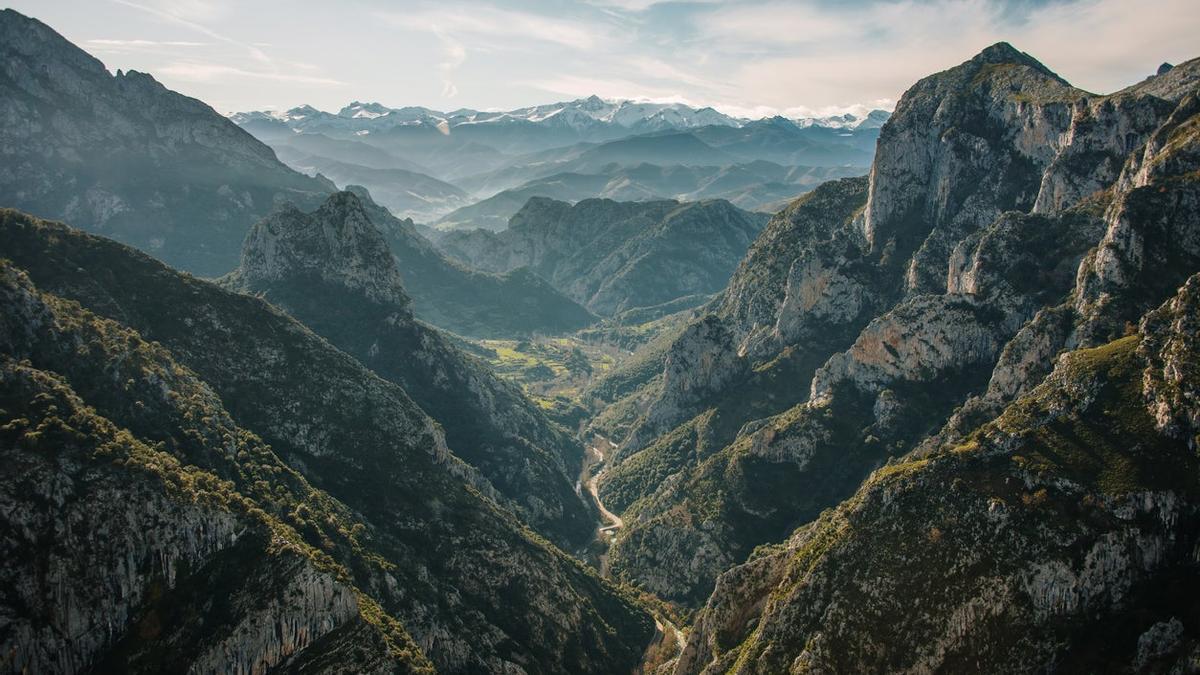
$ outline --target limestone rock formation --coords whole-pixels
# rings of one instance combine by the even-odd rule
[[[611,469],[600,489],[630,510],[610,561],[615,573],[686,605],[704,597],[723,560],[743,558],[758,545],[775,541],[851,494],[871,470],[920,448],[923,453],[960,440],[1041,382],[1059,352],[1105,344],[1122,336],[1144,313],[1163,302],[1197,269],[1196,90],[1200,62],[1191,61],[1111,96],[1095,96],[1071,87],[1029,56],[1001,43],[956,68],[926,78],[909,90],[882,131],[866,195],[854,191],[853,179],[823,186],[774,219],[714,306],[751,376],[733,379],[698,401],[682,397],[662,380],[618,456],[630,466]],[[656,466],[651,482],[634,480],[635,468]],[[706,362],[729,364],[728,355],[709,353]]]
[[[322,647],[297,662],[356,670],[355,662],[338,654],[362,652],[366,670],[392,670],[385,652],[404,649],[404,631],[415,645],[407,661],[449,672],[570,669],[588,673],[631,670],[654,631],[651,618],[605,581],[531,532],[487,495],[478,471],[453,454],[442,431],[399,386],[380,377],[262,299],[234,293],[173,270],[120,244],[11,211],[1,211],[0,230],[6,257],[32,280],[54,315],[22,309],[28,301],[5,302],[1,346],[5,360],[64,380],[94,413],[111,420],[115,444],[81,428],[63,407],[46,411],[69,425],[54,433],[89,447],[93,439],[117,460],[139,443],[157,455],[125,463],[118,476],[144,465],[166,482],[167,501],[131,492],[141,482],[103,492],[78,507],[104,516],[113,544],[162,541],[144,555],[120,547],[73,582],[86,589],[115,588],[129,574],[144,594],[130,597],[129,612],[96,619],[89,663],[102,659],[179,659],[190,664],[209,658],[196,648],[226,643],[231,654],[278,663],[309,640]],[[196,624],[193,614],[162,614],[228,596],[251,624],[266,616],[272,633],[243,630],[235,624]],[[295,549],[356,593],[359,614],[375,628],[331,630],[355,622],[342,591],[296,566],[277,564],[263,555]],[[16,404],[43,406],[35,391],[1,407],[18,422],[4,449],[17,459],[38,452],[40,433]],[[265,523],[260,544],[236,550],[228,565],[205,564],[217,546],[230,546],[223,532],[240,532],[236,512]],[[42,616],[56,610],[97,612],[95,598],[59,602],[51,592],[32,604],[6,599],[5,616]],[[34,515],[56,507],[52,482],[49,502],[22,488],[20,473],[3,498]],[[163,504],[149,530],[119,514],[142,503]],[[261,593],[293,583],[302,591],[274,608]],[[32,556],[10,571],[45,579],[45,560]],[[51,519],[59,542],[78,536],[70,521]],[[161,644],[134,622],[143,616],[163,628]],[[197,509],[235,512],[207,524]],[[146,600],[156,588],[165,593],[161,611]],[[325,618],[304,608],[330,604],[334,615]],[[259,585],[258,568],[283,575]],[[174,595],[171,573],[190,582]],[[77,671],[57,650],[61,673]],[[221,623],[224,612],[202,614]]]
[[[416,319],[389,244],[375,222],[383,216],[352,192],[338,192],[311,214],[287,208],[255,224],[247,237],[240,267],[219,282],[226,287],[265,298],[383,377],[403,387],[422,409],[439,422],[454,453],[481,471],[505,503],[541,533],[572,548],[591,536],[593,516],[573,487],[583,449],[510,383],[501,381],[482,364],[460,351],[440,332]]]
[[[1194,402],[1177,387],[1182,373],[1194,373],[1197,365],[1197,275],[1174,298],[1142,321],[1139,333],[1099,347],[1065,354],[1049,378],[960,445],[948,445],[924,458],[881,467],[848,501],[721,577],[674,672],[822,672],[967,669],[1031,670],[1036,669],[1189,673],[1200,658],[1200,634],[1180,621],[1195,610],[1197,521],[1199,517]]]

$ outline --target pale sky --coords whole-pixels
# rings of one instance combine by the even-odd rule
[[[891,106],[915,79],[959,63],[993,42],[1005,39],[1084,89],[1104,94],[1144,78],[1165,61],[1177,63],[1200,55],[1200,0],[794,0],[659,2],[652,0],[529,1],[238,0],[32,0],[12,2],[10,7],[43,21],[114,69],[146,70],[172,89],[202,99],[221,112],[286,108],[305,103],[333,111],[353,100],[377,101],[389,106],[420,105],[443,110],[459,108],[505,109],[596,94],[602,97],[677,100],[750,117],[779,113],[796,116]]]

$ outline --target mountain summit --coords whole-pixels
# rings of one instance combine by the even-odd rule
[[[254,288],[291,278],[309,278],[361,291],[368,300],[406,310],[411,303],[386,240],[373,225],[359,198],[351,192],[336,192],[311,214],[289,205],[255,224],[248,233],[242,252],[240,265],[235,273],[241,283]]]

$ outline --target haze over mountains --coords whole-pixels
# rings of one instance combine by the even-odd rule
[[[601,196],[622,199],[729,199],[751,211],[801,194],[823,178],[860,173],[869,165],[876,137],[888,113],[879,109],[859,118],[849,114],[821,119],[743,119],[685,105],[604,100],[594,97],[504,112],[461,110],[445,113],[418,107],[398,108],[355,102],[332,114],[305,105],[282,112],[239,112],[230,118],[278,151],[280,158],[299,171],[326,176],[340,184],[362,184],[396,214],[445,227],[499,229],[516,210],[507,204],[533,196],[572,200]],[[491,198],[487,206],[472,206],[468,202]]]
[[[0,11],[0,141],[0,326],[0,528],[0,668],[8,672],[618,673],[1081,672],[1190,673],[1200,670],[1200,58],[1170,66],[1110,95],[1082,91],[1032,56],[1002,41],[913,84],[891,115],[818,122],[734,119],[712,110],[587,99],[496,114],[352,104],[340,113],[246,114],[234,122],[138,73],[116,74],[34,18]],[[750,204],[766,198],[787,202],[768,215]]]

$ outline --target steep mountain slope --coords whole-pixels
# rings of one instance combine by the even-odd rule
[[[1195,276],[1163,307],[1145,317],[1137,334],[1100,347],[1064,354],[1048,379],[961,443],[878,469],[851,499],[795,533],[785,544],[764,549],[745,564],[722,575],[674,672],[771,673],[800,668],[809,672],[973,670],[983,664],[995,671],[1192,672],[1200,661],[1196,546],[1200,523],[1200,472],[1195,447],[1200,440],[1200,414],[1194,396],[1200,370],[1200,276]]]
[[[293,209],[279,212],[257,223],[248,234],[239,268],[218,282],[225,287],[263,297],[383,377],[403,387],[423,410],[444,427],[447,442],[459,457],[481,470],[515,512],[541,533],[566,546],[577,546],[591,537],[594,519],[573,487],[583,448],[547,420],[542,412],[513,386],[499,380],[481,364],[453,347],[440,332],[415,320],[394,256],[357,195],[340,191],[310,215]]]
[[[935,446],[959,439],[1041,381],[1059,351],[1102,345],[1122,335],[1129,323],[1168,298],[1200,265],[1197,183],[1195,60],[1112,96],[1098,97],[1073,88],[1032,58],[1001,42],[956,68],[926,78],[909,90],[882,131],[868,186],[849,180],[824,186],[776,217],[710,310],[664,351],[662,373],[634,393],[642,416],[628,428],[600,494],[626,521],[610,559],[615,572],[677,602],[695,606],[707,596],[716,573],[745,558],[756,545],[779,540],[853,492],[872,468],[921,446]]]
[[[0,637],[7,667],[15,672],[76,672],[80,670],[182,670],[191,665],[248,671],[326,661],[365,672],[428,671],[430,666],[402,627],[355,586],[348,566],[373,567],[350,513],[285,466],[259,438],[234,424],[213,392],[160,347],[146,343],[137,334],[82,310],[78,305],[38,292],[23,273],[0,261],[0,451],[9,467],[0,486],[6,524],[0,546],[6,560],[0,579],[6,625]],[[317,518],[310,524],[289,508],[298,506]]]
[[[673,201],[631,202],[591,199],[574,204],[534,197],[511,219],[509,228],[496,234],[483,230],[447,233],[438,239],[438,246],[450,256],[481,269],[500,272],[527,267],[597,314],[606,315],[633,308],[654,306],[686,296],[711,293],[719,290],[767,218],[763,215],[743,211],[721,200],[682,204]]]
[[[610,672],[631,670],[651,637],[654,622],[592,573],[530,533],[486,496],[492,489],[484,478],[450,452],[440,429],[398,386],[384,380],[262,300],[230,292],[172,270],[122,245],[6,210],[0,216],[5,255],[44,292],[67,298],[130,329],[111,340],[120,351],[143,345],[159,359],[151,368],[126,357],[86,358],[97,341],[77,332],[71,317],[28,317],[23,299],[0,314],[16,327],[5,341],[10,359],[30,359],[31,367],[64,376],[75,390],[88,390],[87,403],[175,455],[208,439],[215,451],[184,456],[186,484],[203,484],[202,470],[218,471],[265,513],[294,524],[308,545],[321,550],[347,569],[351,582],[399,621],[438,669],[449,672],[552,671]],[[132,560],[121,554],[75,581],[83,589],[116,587],[136,568],[127,586],[173,591],[175,578],[222,587],[226,582],[210,575],[231,568],[191,567],[169,556]],[[115,628],[128,629],[129,617],[100,605],[101,617],[91,624],[97,651],[113,645]],[[207,644],[219,637],[185,615],[162,619],[190,636],[184,645]],[[228,530],[208,530],[163,512],[159,526],[165,532],[199,530],[218,542]],[[262,439],[261,447],[239,447],[237,431],[218,428],[222,401],[231,423]],[[91,508],[120,509],[141,503],[129,490],[119,490]],[[147,588],[154,561],[179,574]],[[152,648],[153,628],[132,635],[130,649]],[[198,597],[223,597],[190,585],[183,590]],[[28,606],[9,604],[11,616],[27,616]],[[208,389],[176,385],[178,379],[197,381]],[[57,606],[84,609],[95,605],[81,601]],[[369,292],[383,298],[387,287],[373,284]],[[135,611],[159,620],[143,602]],[[324,667],[341,668],[332,652]],[[300,489],[304,499],[293,502],[287,494]],[[43,510],[52,507],[34,497],[31,505]],[[30,500],[19,491],[11,498]]]
[[[597,173],[559,173],[518,185],[444,216],[437,222],[437,227],[447,229],[486,229],[496,231],[506,229],[509,220],[533,196],[573,202],[594,197],[625,201],[642,201],[654,199],[674,199],[680,201],[696,201],[708,199],[724,199],[742,209],[767,211],[764,206],[783,200],[789,202],[826,180],[862,174],[861,170],[851,167],[787,167],[763,161],[721,167],[713,166],[662,166],[646,163],[634,166],[607,165]]]
[[[234,268],[246,229],[282,199],[305,204],[317,202],[334,189],[328,181],[299,174],[280,163],[270,149],[201,102],[170,92],[148,75],[132,71],[112,76],[100,63],[43,24],[11,10],[0,11],[0,53],[5,67],[0,76],[0,153],[0,205],[63,219],[138,247],[175,266],[202,275],[216,276]]]

